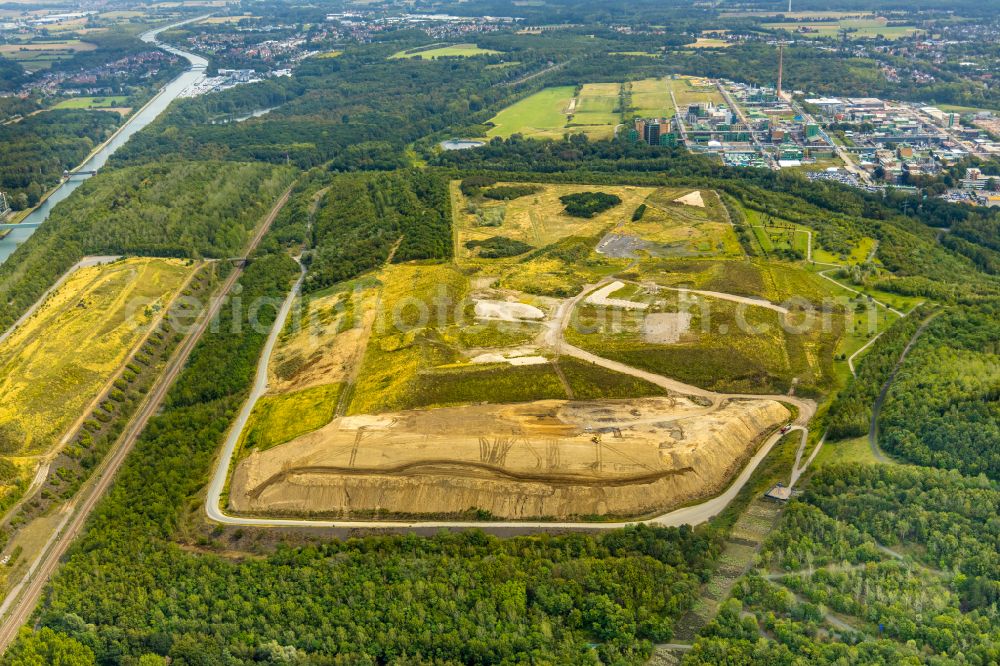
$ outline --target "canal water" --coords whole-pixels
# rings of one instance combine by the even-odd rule
[[[154,99],[128,120],[111,140],[79,167],[79,171],[95,171],[103,167],[113,153],[139,131],[148,125],[160,115],[181,92],[204,77],[208,62],[205,58],[159,43],[155,37],[165,30],[199,20],[204,17],[199,17],[146,32],[139,37],[145,42],[155,44],[161,48],[190,62],[190,68],[164,86]],[[0,263],[6,260],[35,230],[37,225],[48,218],[54,206],[65,199],[90,176],[80,174],[65,181],[37,208],[22,221],[27,225],[24,229],[14,229],[0,240]]]

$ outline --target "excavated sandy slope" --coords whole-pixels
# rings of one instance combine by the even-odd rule
[[[787,408],[771,400],[734,400],[719,408],[703,407],[681,397],[630,400],[544,401],[513,405],[485,405],[337,419],[324,428],[270,450],[254,453],[238,464],[231,483],[230,510],[251,515],[368,515],[380,511],[395,515],[453,514],[477,508],[508,519],[543,517],[568,518],[589,515],[635,516],[664,511],[680,504],[719,492],[754,452],[762,437],[790,418]]]

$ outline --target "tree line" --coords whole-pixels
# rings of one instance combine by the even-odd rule
[[[140,254],[156,256],[225,258],[239,255],[254,227],[294,176],[291,169],[264,164],[177,162],[103,172],[82,184],[73,194],[55,207],[50,216],[0,267],[0,330],[4,330],[68,269],[85,255]]]

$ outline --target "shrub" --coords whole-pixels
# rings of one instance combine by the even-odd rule
[[[497,186],[488,190],[482,191],[482,196],[490,199],[501,200],[511,200],[537,193],[542,188],[532,185],[508,185],[506,186]]]
[[[532,249],[532,246],[519,240],[509,238],[501,236],[494,236],[484,240],[471,240],[465,243],[465,247],[469,249],[479,249],[478,256],[484,258],[500,258],[511,257],[523,254]]]
[[[599,213],[609,209],[622,203],[620,197],[602,192],[582,192],[559,197],[564,206],[566,214],[576,217],[590,218]]]

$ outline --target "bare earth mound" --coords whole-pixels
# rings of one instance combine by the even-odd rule
[[[701,192],[696,190],[673,200],[676,202],[687,205],[704,208],[705,204]]]
[[[553,400],[519,404],[471,406],[337,419],[319,430],[263,452],[255,452],[238,464],[231,482],[230,509],[244,514],[361,516],[381,512],[397,516],[458,514],[472,508],[488,510],[494,517],[510,519],[541,517],[570,518],[589,515],[634,516],[663,512],[677,505],[720,492],[756,449],[763,437],[789,418],[789,411],[778,402],[767,400],[733,400],[718,408],[706,408],[680,397],[575,402]]]

